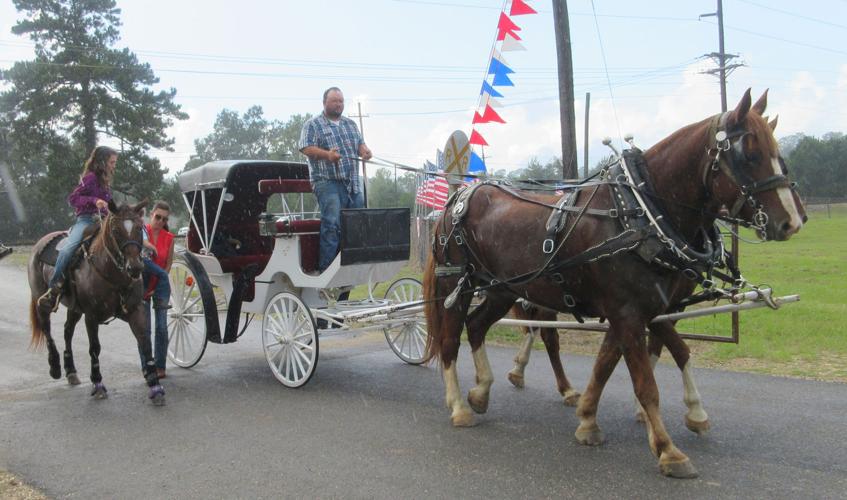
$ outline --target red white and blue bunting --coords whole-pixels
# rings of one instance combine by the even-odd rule
[[[528,0],[513,0],[504,3],[504,7],[500,14],[497,26],[495,41],[492,47],[486,76],[482,82],[477,109],[472,120],[472,127],[469,142],[472,146],[477,146],[481,149],[489,144],[478,130],[480,125],[495,123],[503,124],[507,123],[494,108],[503,107],[499,99],[505,98],[504,94],[494,87],[514,87],[514,81],[508,76],[516,72],[508,66],[502,55],[503,52],[522,51],[527,49],[520,43],[521,38],[518,33],[521,29],[512,18],[516,16],[534,14],[538,13],[529,4]],[[468,172],[477,174],[486,172],[486,167],[482,157],[472,149]]]

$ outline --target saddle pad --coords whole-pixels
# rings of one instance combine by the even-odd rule
[[[64,247],[67,242],[67,232],[62,232],[56,236],[46,244],[39,255],[39,261],[46,265],[55,266],[58,256],[59,250]]]

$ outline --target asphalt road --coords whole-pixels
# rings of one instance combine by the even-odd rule
[[[505,379],[514,351],[492,347],[489,352],[497,378],[488,414],[479,416],[477,428],[452,429],[443,400],[443,386],[437,368],[405,366],[378,335],[323,340],[316,374],[306,387],[294,391],[279,384],[268,370],[255,329],[231,346],[210,345],[202,362],[192,370],[170,369],[166,380],[167,406],[154,408],[147,400],[134,343],[126,325],[118,323],[102,328],[102,372],[111,397],[101,402],[89,398],[87,342],[82,325],[75,340],[76,362],[85,383],[75,388],[49,378],[46,352],[28,352],[27,307],[28,291],[24,271],[0,264],[0,464],[54,498],[408,498],[664,497],[683,498],[845,498],[847,494],[847,385],[698,369],[697,377],[713,430],[701,438],[684,429],[681,380],[674,366],[657,366],[666,426],[678,447],[688,454],[701,474],[697,480],[676,480],[662,477],[649,450],[643,426],[635,422],[630,382],[621,365],[605,390],[598,417],[608,441],[598,449],[580,446],[572,436],[578,422],[572,409],[561,405],[545,355],[537,351],[527,371],[527,389],[513,389]],[[566,370],[577,388],[585,387],[593,359],[564,355]],[[472,381],[472,364],[467,348],[461,349],[460,376],[465,391]],[[60,331],[62,318],[54,314],[54,331]]]

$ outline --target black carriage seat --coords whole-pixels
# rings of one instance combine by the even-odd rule
[[[297,235],[299,243],[301,258],[301,267],[303,271],[308,273],[316,270],[318,264],[320,219],[281,220],[276,222],[277,234]],[[259,192],[263,194],[282,193],[312,193],[312,187],[310,181],[306,179],[265,179],[258,182]]]

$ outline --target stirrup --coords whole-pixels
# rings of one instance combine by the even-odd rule
[[[38,298],[38,307],[43,310],[48,310],[49,308],[50,313],[55,313],[58,309],[62,293],[58,287],[48,288],[48,290]]]

